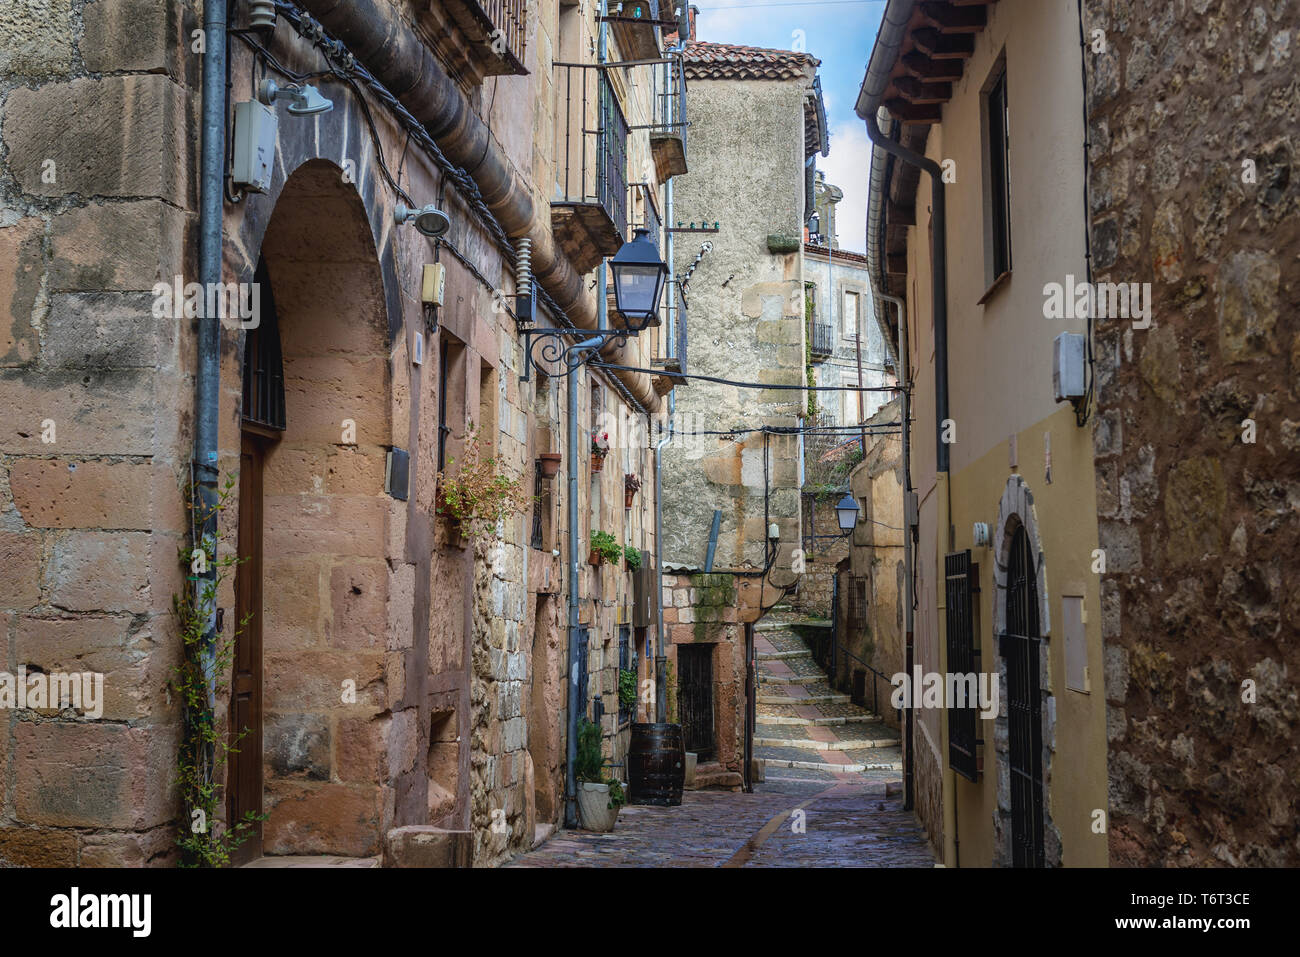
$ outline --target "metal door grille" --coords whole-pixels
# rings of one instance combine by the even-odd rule
[[[1006,633],[1002,636],[1001,651],[1006,661],[1008,693],[1009,766],[1011,791],[1012,860],[1015,867],[1044,867],[1044,810],[1043,806],[1040,671],[1040,630],[1036,586],[1036,574],[1025,528],[1021,525],[1012,539],[1006,596]]]
[[[712,644],[678,645],[677,660],[679,673],[678,696],[678,707],[686,750],[697,753],[700,761],[712,759],[714,752],[714,716],[713,711]]]
[[[286,427],[286,412],[282,353],[278,321],[269,274],[263,261],[259,259],[254,276],[260,295],[260,319],[257,327],[248,331],[245,343],[242,376],[242,416],[244,421],[282,432]]]
[[[582,714],[586,715],[588,711],[588,692],[589,680],[588,659],[589,635],[587,627],[579,627],[578,632],[578,646],[577,650],[578,672],[578,700],[581,704]]]
[[[631,642],[631,630],[629,625],[621,625],[619,629],[619,671],[636,671],[637,664]],[[624,704],[621,693],[621,673],[620,676],[619,713],[620,725],[632,718],[634,704]]]
[[[947,665],[948,674],[959,678],[978,674],[974,624],[974,594],[978,589],[978,566],[971,562],[971,551],[965,551],[948,554],[945,559],[946,591],[945,598]],[[949,701],[947,712],[949,732],[949,763],[955,772],[972,781],[978,778],[977,750],[978,730],[977,703],[968,699],[960,707]],[[958,679],[957,686],[969,691],[970,683]]]

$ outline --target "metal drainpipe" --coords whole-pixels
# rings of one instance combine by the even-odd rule
[[[938,163],[893,141],[881,131],[876,116],[915,4],[912,0],[889,0],[854,111],[865,121],[870,141],[884,151],[929,174],[932,187],[931,239],[932,311],[934,326],[936,430],[936,546],[937,574],[942,577],[942,559],[950,536],[951,494],[949,482],[950,460],[948,444],[943,441],[944,423],[948,418],[947,278],[946,261],[946,220],[942,171]],[[954,773],[945,760],[942,777],[944,848],[944,864],[957,867],[956,787]],[[947,664],[944,596],[941,589],[938,594],[938,653],[941,672],[946,672]],[[947,723],[942,726],[941,755],[947,751]]]
[[[203,56],[201,77],[202,91],[201,118],[199,278],[205,291],[222,282],[223,195],[226,130],[226,66],[228,54],[227,7],[225,0],[205,3],[203,25],[207,42]],[[195,548],[203,547],[210,560],[196,587],[206,620],[204,633],[205,671],[215,666],[211,656],[216,642],[216,598],[205,602],[202,597],[215,585],[215,547],[217,527],[220,372],[220,317],[201,315],[197,322],[197,357],[193,467],[199,501],[201,523],[196,529]],[[213,682],[209,679],[208,712],[216,711]],[[210,779],[213,764],[210,746],[207,750],[205,779]]]
[[[671,438],[671,431],[654,447],[655,459],[655,538],[656,562],[657,642],[655,663],[656,701],[656,721],[662,723],[667,721],[666,672],[665,634],[663,608],[663,548],[662,525],[662,450]]]
[[[568,682],[567,705],[565,827],[577,827],[576,789],[577,785],[575,772],[577,745],[578,717],[585,703],[578,700],[578,641],[580,593],[580,568],[578,506],[579,447],[578,438],[578,392],[577,369],[568,375],[566,424],[568,452],[568,539],[569,561],[568,602]],[[599,336],[576,343],[568,361],[580,361],[581,352],[598,347],[603,341]]]

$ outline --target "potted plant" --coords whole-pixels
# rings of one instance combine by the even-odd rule
[[[613,831],[620,808],[627,800],[620,782],[605,776],[603,768],[604,762],[600,726],[584,718],[580,718],[577,739],[577,755],[574,767],[578,788],[577,799],[581,826],[585,829],[600,832]]]
[[[638,695],[637,680],[637,670],[619,668],[618,695],[620,704],[624,710],[634,713]]]
[[[538,460],[538,465],[544,479],[553,479],[558,472],[563,456],[559,453],[552,452],[550,453],[540,453]]]
[[[632,473],[625,473],[625,509],[632,508],[634,497],[641,487],[641,479],[636,475]]]
[[[593,430],[591,434],[591,469],[593,473],[602,471],[604,460],[609,451],[609,437],[608,432],[600,432]]]
[[[503,475],[496,457],[485,456],[477,428],[471,426],[466,435],[464,455],[455,473],[450,475],[446,469],[438,473],[435,507],[437,512],[446,517],[454,524],[459,524],[470,537],[494,531],[499,521],[508,514],[526,510],[531,498],[525,491],[522,480]],[[455,459],[448,459],[448,467],[454,463]]]
[[[623,553],[626,566],[628,570],[634,572],[640,569],[643,563],[643,557],[642,553],[638,548],[629,545],[624,548]]]
[[[604,531],[597,531],[592,533],[591,540],[591,551],[589,557],[589,563],[598,566],[605,561],[616,562],[622,553],[621,548],[612,534]]]

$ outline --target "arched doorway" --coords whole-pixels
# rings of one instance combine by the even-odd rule
[[[1006,629],[1002,637],[1002,653],[1005,660],[1008,695],[1008,737],[1011,801],[1011,837],[1012,865],[1018,867],[1044,867],[1044,828],[1040,671],[1040,632],[1036,572],[1026,527],[1022,524],[1016,528],[1011,540],[1006,589]]]
[[[383,491],[387,448],[392,442],[391,365],[384,287],[378,255],[362,201],[335,164],[315,159],[298,167],[285,182],[268,221],[258,263],[260,322],[244,340],[238,553],[244,561],[236,577],[236,610],[249,621],[236,637],[231,705],[231,734],[248,727],[228,770],[228,812],[233,820],[246,811],[268,815],[260,833],[238,854],[371,856],[379,852],[385,810],[385,743],[387,736],[385,642],[387,619],[389,502]]]

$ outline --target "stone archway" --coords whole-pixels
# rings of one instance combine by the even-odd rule
[[[994,640],[1001,643],[1008,630],[1008,609],[1013,544],[1018,544],[1017,533],[1023,531],[1035,602],[1039,644],[1037,686],[1041,696],[1040,709],[1043,837],[1044,863],[1048,866],[1059,866],[1061,859],[1061,839],[1051,817],[1051,759],[1055,746],[1054,714],[1055,708],[1050,679],[1050,604],[1045,564],[1032,493],[1021,475],[1013,475],[1008,479],[1001,498],[992,541],[995,549],[994,576],[996,594],[993,609]],[[1012,797],[1008,670],[1007,660],[1000,647],[995,647],[1000,707],[995,719],[994,744],[996,767],[996,802],[994,810],[994,865],[1011,866]]]
[[[389,581],[387,557],[390,510],[384,488],[387,445],[391,443],[391,369],[385,283],[364,204],[333,162],[312,159],[293,170],[279,192],[259,251],[278,317],[284,381],[284,431],[259,435],[263,446],[263,698],[264,850],[267,855],[302,854],[373,855],[379,853],[391,803],[385,756],[391,721],[387,708],[385,661]]]

